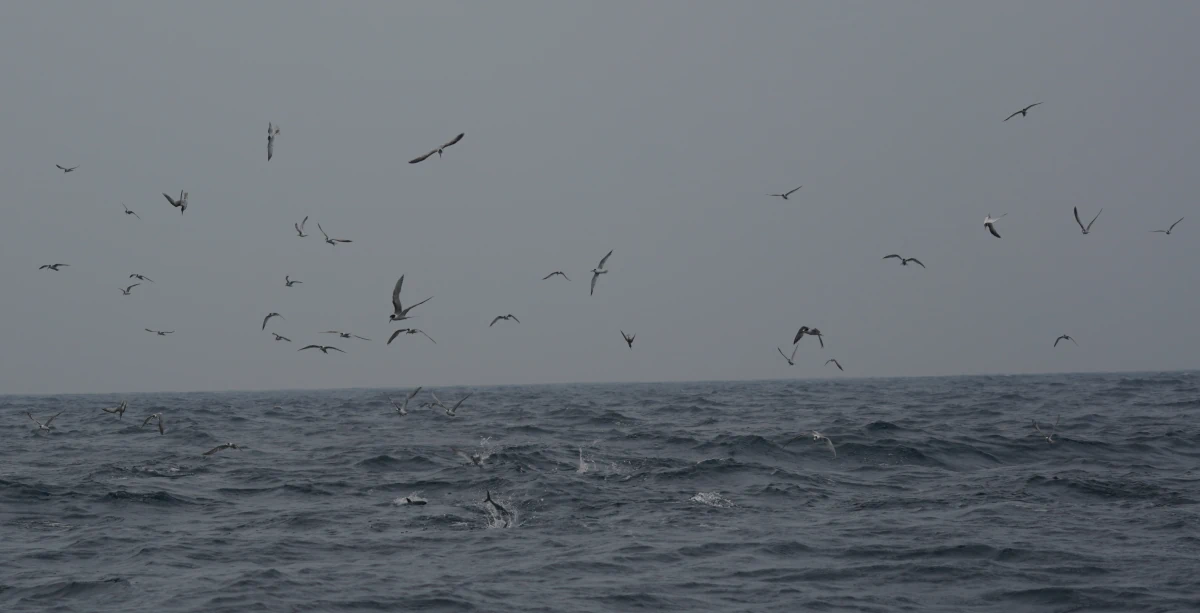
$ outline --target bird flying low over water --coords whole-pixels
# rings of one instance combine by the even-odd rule
[[[421,330],[413,328],[405,328],[394,331],[389,338],[386,344],[390,345],[395,338],[402,333],[410,335],[417,334],[421,334],[435,344],[437,343],[428,334]]]
[[[798,186],[798,187],[785,193],[769,194],[769,196],[774,197],[780,197],[784,200],[788,200],[789,196],[793,193],[799,190],[803,186]]]
[[[340,332],[340,331],[331,330],[322,332],[323,333],[330,333],[339,335],[339,337],[346,339],[353,338],[357,338],[363,340],[370,341],[370,339],[349,333]]]
[[[797,343],[806,335],[815,336],[819,339],[820,345],[823,349],[823,336],[819,329],[813,328],[809,328],[806,326],[802,326],[798,331],[794,338],[793,344]]]
[[[141,283],[136,283],[124,288],[118,288],[122,293],[123,295],[127,296],[131,295],[131,290],[135,287],[139,286]]]
[[[141,281],[145,281],[153,283],[154,281],[143,275],[138,273],[134,273],[129,276],[130,279],[135,278]]]
[[[317,349],[323,353],[327,355],[329,350],[332,350],[340,352],[345,353],[344,351],[332,346],[323,346],[314,344],[306,346],[297,351],[302,351],[308,349]]]
[[[38,270],[47,269],[55,271],[59,271],[59,267],[69,266],[69,264],[59,263],[54,264],[40,266]]]
[[[148,329],[145,329],[145,331],[154,333],[160,336],[165,336],[165,335],[174,333],[174,331],[160,331]]]
[[[350,243],[354,241],[347,239],[334,239],[330,238],[328,234],[324,231],[319,222],[318,227],[321,232],[324,236],[324,240],[329,244],[334,245],[337,243]]]
[[[146,418],[143,423],[143,427],[149,424],[152,420],[156,420],[158,429],[161,435],[165,434],[165,424],[162,412],[158,413],[155,413]]]
[[[1043,103],[1041,102],[1037,102],[1026,107],[1013,113],[1004,120],[1005,122],[1014,117],[1020,115],[1023,117],[1027,117],[1027,112],[1034,107]]]
[[[1151,233],[1163,233],[1167,235],[1170,235],[1174,227],[1185,218],[1181,218],[1174,223],[1166,230],[1155,230]]]
[[[546,280],[556,275],[560,275],[560,276],[569,281],[571,280],[566,276],[564,272],[560,271],[556,271],[549,274],[542,279]]]
[[[895,258],[901,261],[902,265],[906,265],[910,262],[914,262],[919,265],[923,268],[926,268],[922,262],[916,258],[904,258],[897,254],[891,254],[881,258],[884,259]]]
[[[829,437],[817,431],[812,431],[813,440],[816,441],[824,440],[828,449],[829,449],[836,459],[837,454],[834,445]]]
[[[632,349],[632,344],[636,338],[636,334],[630,335],[626,335],[622,330],[620,332],[624,340],[627,344],[630,349]]]
[[[992,218],[989,214],[985,215],[985,226],[990,233],[997,238],[1001,238],[996,229],[994,225],[998,220],[1007,215],[1005,213],[996,218]]]
[[[102,409],[104,412],[112,414],[117,414],[119,418],[123,419],[123,415],[127,408],[127,402],[123,400],[120,404],[115,407],[105,408]]]
[[[275,139],[280,133],[280,129],[278,125],[273,126],[271,122],[269,122],[268,133],[267,156],[269,162],[272,158]]]
[[[512,313],[500,316],[496,316],[489,325],[489,327],[493,326],[497,321],[504,320],[512,320],[519,324],[520,322]]]
[[[56,164],[56,167],[64,172],[65,173],[63,174],[72,172],[78,168],[78,166],[68,168],[60,165]]]
[[[161,194],[171,203],[171,205],[180,209],[181,214],[185,211],[188,205],[188,192],[182,191],[178,201],[165,193]]]
[[[399,415],[407,415],[407,404],[421,391],[422,387],[418,387],[407,395],[402,405],[398,405],[389,395],[389,400],[393,406],[397,411]]]
[[[275,341],[282,341],[291,342],[293,341],[289,338],[285,337],[276,333],[272,333]]]
[[[794,366],[794,362],[795,356],[798,350],[798,345],[795,345],[793,351],[790,357],[783,352],[781,348],[777,347],[777,349],[781,355],[788,362],[789,366]]]
[[[844,371],[843,367],[841,366],[839,361],[835,359],[830,359],[826,361],[825,365],[827,365],[832,362],[836,365],[839,370],[840,371]]]
[[[411,305],[407,308],[403,308],[400,299],[400,294],[404,280],[404,275],[401,275],[393,289],[392,296],[392,303],[394,311],[389,317],[389,321],[399,321],[410,318],[406,314],[417,306],[419,306],[430,300],[432,296],[415,304]]]
[[[307,237],[308,235],[303,232],[304,227],[309,216],[305,216],[305,217],[302,221],[298,223],[294,223],[295,229],[300,237]]]
[[[1057,416],[1052,428],[1052,432],[1048,435],[1041,430],[1036,420],[1032,420],[1036,432],[1041,436],[1046,439],[1048,443],[1053,444],[1054,442],[1054,436],[1056,435],[1057,425],[1061,417],[1062,416]]]
[[[598,278],[601,274],[605,274],[610,271],[605,270],[605,266],[606,262],[613,252],[611,249],[602,259],[597,267],[591,271],[593,275],[591,283],[590,295],[594,295],[594,290]]]
[[[228,442],[217,446],[202,454],[204,456],[210,456],[216,453],[225,449],[240,449],[237,445],[231,442]]]
[[[264,330],[267,323],[270,319],[274,317],[278,317],[284,319],[282,315],[276,312],[270,312],[264,319],[262,323],[262,329]]]
[[[29,418],[37,424],[39,431],[49,431],[53,428],[52,423],[58,416],[62,414],[62,411],[49,418],[45,423],[43,423],[33,417],[31,413],[27,411],[26,413]]]
[[[445,415],[453,417],[456,416],[456,410],[474,393],[469,393],[451,407],[447,407],[437,399],[436,395],[433,396],[437,405],[442,407],[445,411]]]
[[[1090,233],[1090,229],[1097,218],[1099,217],[1103,210],[1102,207],[1094,218],[1085,226],[1082,223],[1080,219],[1077,206],[1073,208],[1074,217],[1081,229],[1083,234],[1086,235]]]
[[[1057,337],[1053,346],[1056,347],[1059,342],[1063,340],[1069,340],[1078,346],[1078,343],[1071,336],[1063,334]]]
[[[140,216],[135,212],[131,210],[123,203],[122,202],[122,206],[124,207],[124,213],[127,215],[132,215],[136,217],[140,220]]]
[[[465,136],[465,132],[459,134],[452,139],[441,146],[432,150],[427,153],[409,161],[410,164],[415,164],[424,161],[435,153],[437,153],[440,159],[443,153],[443,150],[457,143]]]

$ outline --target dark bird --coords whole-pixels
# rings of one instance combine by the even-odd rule
[[[135,287],[140,286],[140,283],[136,283],[124,288],[118,288],[123,294],[123,295],[127,296],[131,294],[131,290]]]
[[[996,218],[992,218],[989,214],[985,215],[985,226],[990,233],[997,238],[1001,238],[996,229],[994,225],[998,220],[1006,215],[1006,213]]]
[[[181,191],[180,199],[176,200],[166,193],[161,194],[171,203],[172,206],[179,208],[182,215],[188,205],[188,192]]]
[[[612,254],[614,250],[610,250],[602,259],[597,267],[591,271],[593,275],[591,283],[590,295],[594,295],[594,289],[598,278],[601,274],[605,274],[610,271],[604,269],[606,261]]]
[[[104,412],[112,414],[117,414],[119,418],[123,419],[123,415],[127,408],[127,402],[123,401],[115,407],[105,408],[102,409]]]
[[[140,216],[135,212],[131,210],[123,203],[122,202],[122,206],[124,207],[124,213],[127,215],[132,215],[136,217],[140,220]]]
[[[63,174],[72,172],[78,168],[78,166],[67,168],[57,164],[56,163],[56,167],[64,172],[65,173]]]
[[[566,276],[564,272],[560,271],[556,271],[549,274],[542,279],[546,280],[556,275],[560,275],[570,282],[570,279]]]
[[[386,344],[390,345],[395,338],[402,333],[410,335],[416,334],[418,333],[423,335],[436,345],[436,342],[428,334],[421,330],[412,328],[397,329],[389,338]]]
[[[415,164],[424,161],[435,153],[437,153],[440,159],[443,153],[443,150],[457,143],[465,136],[465,132],[460,134],[441,146],[423,155],[409,161],[410,164]]]
[[[1069,340],[1078,346],[1078,343],[1070,336],[1065,334],[1056,338],[1055,342],[1053,346],[1056,347],[1059,342],[1063,340]]]
[[[1026,107],[1020,110],[1015,112],[1009,116],[1004,120],[1005,122],[1014,117],[1018,115],[1025,117],[1027,116],[1027,112],[1034,107],[1043,103],[1041,102],[1037,102]]]
[[[298,223],[294,223],[294,226],[300,238],[309,236],[303,232],[304,227],[309,216],[306,216],[302,221]]]
[[[407,308],[403,308],[400,299],[400,294],[404,278],[403,274],[398,280],[394,287],[392,294],[392,302],[394,313],[389,316],[389,321],[399,321],[410,318],[406,314],[417,306],[423,304],[432,298],[432,296],[415,304],[411,305]]]
[[[844,370],[838,361],[839,360],[834,359],[830,359],[824,364],[827,365],[832,362],[836,365],[839,370],[840,371],[844,371]]]
[[[144,329],[148,332],[151,332],[156,334],[160,336],[165,336],[165,335],[174,333],[174,331],[160,331],[148,329]]]
[[[143,423],[143,427],[149,424],[152,420],[156,420],[158,429],[161,435],[165,434],[165,424],[162,412],[158,413],[155,413],[146,418]]]
[[[802,186],[798,187],[785,193],[773,194],[768,195],[774,197],[780,197],[784,200],[788,200],[789,196],[793,193],[799,190]]]
[[[280,129],[278,125],[273,126],[271,122],[269,122],[268,133],[267,156],[269,162],[272,158],[275,138],[279,135]]]
[[[128,277],[132,279],[135,278],[141,281],[155,282],[142,274],[134,273]]]
[[[631,335],[627,335],[622,331],[620,331],[621,334],[625,342],[626,342],[630,349],[632,349],[632,344],[636,338],[636,334]]]
[[[62,411],[49,418],[45,423],[43,423],[34,418],[31,413],[27,411],[26,413],[29,418],[36,423],[40,431],[49,431],[53,428],[52,423],[58,416],[62,414]]]
[[[291,342],[293,341],[289,338],[285,337],[276,333],[272,333],[275,341],[284,341]]]
[[[1163,233],[1167,235],[1170,235],[1174,227],[1185,218],[1181,218],[1174,223],[1166,230],[1159,230],[1151,231],[1154,233]]]
[[[267,323],[270,319],[274,317],[278,317],[284,319],[282,315],[276,312],[270,312],[264,319],[262,323],[262,329],[264,330]]]
[[[328,234],[324,230],[318,222],[318,227],[321,232],[324,236],[325,242],[326,242],[332,245],[336,245],[336,243],[351,243],[353,240],[343,239],[334,239],[330,238]]]
[[[1091,228],[1094,222],[1099,216],[1103,210],[1102,208],[1093,219],[1085,227],[1082,223],[1080,219],[1077,207],[1074,207],[1073,211],[1074,213],[1074,217],[1081,229],[1083,234],[1085,235],[1089,234]]]
[[[882,259],[896,258],[900,260],[902,264],[906,266],[909,262],[915,262],[923,268],[925,268],[924,264],[916,258],[904,258],[897,254],[892,254],[882,257]]]
[[[806,326],[802,326],[798,331],[794,338],[793,344],[798,343],[805,335],[816,336],[819,340],[821,346],[823,349],[823,336],[819,329],[813,328],[809,328]]]
[[[519,324],[519,320],[512,314],[509,314],[500,316],[496,316],[489,325],[489,327],[493,326],[497,321],[504,320],[512,320]]]
[[[285,283],[286,287],[291,287],[295,284],[302,283],[301,281],[291,280],[290,281],[290,276],[286,275],[285,276]]]
[[[68,264],[56,263],[57,264],[45,265],[39,266],[39,270],[43,269],[47,269],[55,271],[59,271],[59,268],[65,266],[69,266]]]
[[[328,350],[332,350],[344,353],[347,353],[335,347],[329,346],[313,345],[309,345],[297,350],[302,351],[308,349],[314,348],[319,350],[323,353],[327,354]]]
[[[1052,432],[1048,435],[1042,431],[1035,420],[1031,420],[1036,432],[1041,436],[1046,439],[1048,443],[1053,444],[1054,442],[1054,436],[1056,435],[1057,425],[1061,417],[1062,416],[1058,416],[1052,428]]]
[[[323,331],[322,333],[331,333],[336,334],[340,337],[345,339],[356,338],[363,340],[370,341],[370,339],[349,333],[346,333],[338,331],[331,331]]]
[[[227,442],[216,447],[202,454],[204,456],[209,456],[226,449],[240,449],[237,445],[231,442]]]
[[[796,354],[798,350],[798,345],[795,345],[793,351],[790,357],[783,352],[781,348],[777,347],[778,352],[783,356],[790,366],[794,366],[794,359]]]

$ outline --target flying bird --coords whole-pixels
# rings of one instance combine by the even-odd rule
[[[1058,416],[1052,428],[1052,432],[1048,435],[1043,432],[1037,424],[1036,420],[1032,420],[1036,432],[1048,441],[1048,443],[1052,444],[1056,441],[1053,440],[1055,435],[1056,435],[1057,425],[1061,416]]]
[[[839,370],[840,371],[844,371],[844,370],[838,361],[839,360],[834,359],[830,359],[826,361],[825,365],[827,365],[831,362],[835,364]]]
[[[142,274],[134,273],[129,276],[130,279],[135,278],[141,281],[155,282]]]
[[[591,271],[593,275],[591,282],[591,286],[590,295],[594,295],[594,289],[599,275],[608,273],[608,271],[604,269],[607,259],[612,255],[613,251],[611,249],[602,259],[597,267]]]
[[[54,264],[46,265],[39,266],[39,270],[43,269],[47,269],[55,271],[59,271],[59,268],[65,266],[70,266],[67,264],[58,263]]]
[[[923,268],[925,268],[924,264],[916,258],[904,258],[897,254],[892,254],[882,257],[882,259],[896,258],[900,260],[902,264],[906,266],[909,262],[915,262]]]
[[[624,340],[627,344],[630,349],[632,349],[632,344],[636,338],[636,334],[630,335],[626,335],[622,330],[620,332]]]
[[[389,321],[399,321],[410,318],[406,314],[417,306],[423,304],[432,298],[432,296],[415,304],[411,305],[407,308],[403,308],[399,297],[404,279],[404,275],[401,275],[394,287],[392,294],[392,302],[394,313],[389,316]]]
[[[31,413],[27,411],[26,413],[29,418],[37,424],[39,431],[49,431],[53,429],[52,423],[58,416],[62,414],[62,411],[49,418],[45,423],[43,423],[33,417]]]
[[[1170,235],[1174,227],[1185,218],[1181,218],[1174,223],[1166,230],[1159,230],[1151,231],[1154,233],[1163,233],[1167,235]]]
[[[123,294],[123,295],[127,296],[131,295],[131,290],[135,287],[139,286],[141,283],[136,283],[124,288],[118,288]]]
[[[160,411],[160,413],[155,413],[146,418],[143,423],[143,427],[149,424],[152,420],[156,420],[158,429],[161,435],[165,434],[165,425],[163,415]]]
[[[824,440],[828,449],[829,449],[835,458],[837,455],[835,447],[830,438],[823,434],[817,431],[812,431],[813,440],[816,441]]]
[[[289,338],[285,337],[276,333],[272,333],[275,341],[284,341],[291,342],[293,341]]]
[[[345,339],[353,338],[357,338],[363,340],[370,341],[370,339],[349,333],[331,330],[322,332],[323,333],[331,333],[336,334]]]
[[[343,239],[334,239],[330,238],[328,234],[324,230],[318,222],[318,227],[324,236],[326,242],[332,245],[336,245],[336,243],[349,243],[353,240]]]
[[[1055,342],[1053,346],[1056,347],[1059,342],[1063,340],[1069,340],[1078,346],[1078,343],[1070,336],[1065,334],[1056,338]]]
[[[67,168],[57,164],[56,163],[56,167],[64,172],[65,173],[63,174],[72,172],[78,168],[78,166]]]
[[[174,331],[160,331],[148,329],[144,329],[148,332],[151,332],[156,334],[160,336],[165,336],[165,335],[174,333]]]
[[[216,447],[202,454],[204,456],[209,456],[214,454],[225,449],[240,449],[237,445],[231,442],[227,442]]]
[[[389,400],[393,406],[397,411],[399,415],[408,415],[407,406],[410,400],[412,399],[421,391],[422,387],[418,387],[407,395],[402,405],[397,405],[395,401],[389,395]]]
[[[519,320],[512,314],[509,314],[500,316],[496,316],[489,325],[489,327],[493,326],[497,321],[504,320],[512,320],[519,324]]]
[[[301,281],[291,280],[290,281],[290,276],[286,275],[285,276],[285,283],[286,287],[291,287],[295,284],[302,283]]]
[[[136,217],[140,220],[140,216],[135,212],[131,210],[123,203],[122,202],[122,206],[124,207],[124,213],[127,215],[132,215]]]
[[[115,407],[105,408],[102,409],[104,412],[112,414],[117,414],[119,418],[123,419],[123,415],[127,408],[127,402],[123,400],[120,404]]]
[[[799,190],[802,186],[798,187],[785,193],[773,194],[768,195],[774,197],[780,197],[784,200],[788,200],[789,196],[793,193]]]
[[[1090,229],[1095,221],[1103,211],[1102,207],[1094,218],[1085,226],[1082,223],[1080,219],[1077,207],[1074,207],[1074,217],[1081,229],[1083,234],[1086,235],[1090,233]]]
[[[314,344],[306,346],[297,351],[301,351],[314,348],[320,350],[322,353],[327,354],[328,350],[332,350],[340,352],[345,353],[344,351],[332,346],[323,346]]]
[[[802,326],[798,331],[794,338],[793,345],[797,343],[806,335],[818,337],[821,346],[823,349],[823,336],[819,329],[813,328],[809,328],[806,326]]]
[[[280,129],[278,125],[273,126],[271,122],[269,122],[268,133],[267,156],[269,162],[272,158],[275,138],[279,135]]]
[[[1001,238],[993,224],[1006,215],[1006,213],[996,218],[992,218],[989,213],[985,217],[985,226],[990,233],[997,238]]]
[[[412,328],[402,328],[404,329],[399,329],[392,333],[386,344],[390,345],[395,338],[402,333],[411,335],[419,333],[423,335],[436,345],[436,342],[428,334],[421,330]]]
[[[415,164],[423,161],[431,156],[436,152],[440,158],[443,154],[443,150],[457,143],[465,136],[465,132],[460,134],[441,146],[423,155],[409,161],[410,164]]]
[[[439,399],[438,405],[442,407],[445,411],[445,415],[452,417],[456,416],[456,410],[474,393],[469,393],[461,399],[451,407],[447,408],[443,403],[442,405]],[[434,397],[436,401],[437,400],[435,395]]]
[[[188,205],[188,193],[184,191],[181,191],[180,199],[176,200],[166,193],[161,194],[170,202],[172,206],[179,208],[182,215]]]
[[[264,330],[267,323],[270,319],[274,317],[278,317],[284,319],[282,315],[276,312],[270,312],[264,319],[262,325],[262,329]]]
[[[556,275],[559,275],[569,281],[571,280],[566,276],[564,272],[560,271],[556,271],[549,274],[542,279],[546,280]]]
[[[308,216],[306,216],[302,221],[298,223],[294,223],[294,226],[300,238],[309,236],[303,232]]]
[[[1005,122],[1014,117],[1018,115],[1025,117],[1027,116],[1027,112],[1034,107],[1043,103],[1041,102],[1037,102],[1026,107],[1020,110],[1015,112],[1009,116],[1004,120]]]
[[[794,366],[794,359],[796,354],[798,350],[798,345],[795,345],[792,353],[790,357],[783,352],[781,348],[777,347],[778,352],[783,356],[790,366]]]

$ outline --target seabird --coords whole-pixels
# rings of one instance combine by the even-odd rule
[[[370,341],[370,339],[349,333],[339,332],[341,331],[323,331],[322,333],[331,333],[336,334],[345,339],[353,338],[357,338],[363,340]]]
[[[276,341],[283,341],[292,342],[292,340],[291,339],[278,334],[273,332],[275,342]]]
[[[783,352],[781,348],[777,347],[777,349],[787,362],[788,362],[789,366],[794,366],[794,360],[796,353],[798,350],[798,345],[795,345],[792,353],[790,357]]]
[[[519,320],[512,314],[509,314],[500,316],[496,316],[489,325],[489,327],[493,326],[497,321],[504,320],[512,320],[519,324]]]
[[[1052,432],[1047,436],[1040,428],[1035,420],[1033,420],[1033,426],[1039,435],[1046,439],[1048,443],[1052,444],[1056,441],[1053,440],[1055,435],[1056,435],[1057,425],[1061,416],[1058,416],[1052,428]]]
[[[122,206],[124,207],[124,213],[127,215],[133,215],[139,219],[140,219],[140,216],[135,212],[131,210],[123,203],[122,202]]]
[[[298,223],[294,223],[294,226],[300,238],[309,236],[303,232],[304,227],[308,217],[307,215],[302,221]]]
[[[774,197],[780,197],[784,200],[788,200],[788,197],[793,193],[799,190],[802,186],[798,187],[785,193],[773,194],[768,195]]]
[[[458,408],[462,405],[464,401],[470,397],[474,393],[469,393],[461,399],[451,407],[447,408],[443,403],[442,405],[439,399],[438,404],[445,410],[445,414],[448,416],[454,417]],[[437,400],[435,395],[434,397],[436,401]]]
[[[146,331],[154,333],[160,336],[165,336],[165,335],[173,333],[175,331],[160,331],[148,329],[145,329]]]
[[[43,265],[39,267],[39,270],[43,269],[47,269],[55,271],[59,271],[59,268],[65,266],[69,266],[69,264],[59,263],[48,265]]]
[[[165,434],[165,426],[163,416],[161,412],[159,413],[155,413],[146,418],[143,423],[143,427],[148,424],[153,420],[157,420],[157,425],[161,435]]]
[[[61,415],[62,411],[49,418],[45,423],[43,423],[34,418],[31,413],[27,411],[26,413],[29,418],[37,424],[40,431],[49,431],[53,428],[52,423],[54,419]]]
[[[265,330],[266,323],[273,317],[278,317],[284,320],[283,316],[276,312],[270,312],[264,319],[262,325],[262,329]]]
[[[315,348],[326,354],[328,353],[328,350],[332,350],[340,352],[345,353],[344,351],[332,346],[323,346],[314,344],[306,346],[297,351],[301,351],[312,348]]]
[[[840,371],[844,371],[844,370],[838,361],[839,360],[834,359],[830,359],[826,361],[825,365],[827,365],[831,362],[835,364],[839,370]]]
[[[1060,336],[1055,340],[1054,347],[1056,347],[1058,343],[1062,340],[1070,340],[1078,346],[1078,343],[1070,336],[1065,334]]]
[[[321,232],[324,236],[325,242],[326,242],[332,245],[336,245],[336,243],[349,243],[353,240],[343,239],[334,239],[330,238],[328,234],[324,231],[319,222],[318,227]]]
[[[119,418],[123,419],[123,415],[127,408],[127,402],[123,400],[120,404],[115,407],[101,409],[105,412],[112,414],[117,414]]]
[[[904,258],[897,254],[891,254],[881,258],[884,259],[895,258],[900,260],[902,264],[906,266],[910,262],[914,262],[923,267],[921,268],[926,268],[922,262],[916,258]]]
[[[1082,223],[1080,219],[1077,207],[1074,207],[1073,210],[1075,219],[1080,227],[1084,235],[1089,234],[1091,226],[1103,211],[1102,207],[1094,218],[1085,227]]]
[[[830,438],[821,433],[817,431],[812,431],[813,440],[816,441],[825,440],[826,445],[835,458],[837,455],[835,447]]]
[[[632,344],[635,340],[636,334],[631,335],[627,335],[622,331],[620,331],[621,334],[625,342],[626,342],[630,349],[632,349]]]
[[[1163,233],[1167,235],[1170,235],[1174,227],[1185,218],[1181,218],[1174,223],[1166,230],[1159,230],[1151,231],[1154,233]]]
[[[591,271],[593,275],[591,282],[590,296],[594,294],[594,289],[599,275],[608,273],[608,271],[604,269],[607,259],[612,255],[613,251],[611,249],[602,259],[597,267]]]
[[[476,466],[481,466],[484,459],[480,454],[475,453],[469,454],[460,449],[451,446],[452,451],[472,464]]]
[[[798,331],[794,338],[793,345],[797,343],[806,335],[818,337],[821,346],[823,349],[823,336],[819,329],[813,328],[809,328],[806,326],[802,326]]]
[[[407,406],[410,400],[416,396],[421,391],[422,387],[418,387],[408,394],[404,400],[403,404],[399,405],[389,396],[389,400],[400,415],[408,415]]]
[[[1027,111],[1038,105],[1042,104],[1042,102],[1037,102],[1026,107],[1014,113],[1009,116],[1004,120],[1005,122],[1014,117],[1018,115],[1025,117],[1027,116]]]
[[[443,154],[443,150],[457,143],[465,136],[465,132],[456,136],[452,139],[441,146],[423,155],[409,161],[410,164],[415,164],[423,161],[431,156],[436,152],[440,158]]]
[[[166,193],[161,194],[170,202],[172,206],[179,208],[182,214],[186,209],[188,205],[188,192],[181,191],[180,199],[176,200]]]
[[[214,454],[225,449],[240,449],[237,445],[231,442],[227,442],[216,447],[202,454],[204,456],[209,456]]]
[[[411,335],[419,333],[426,336],[431,342],[436,343],[429,335],[420,329],[408,328],[403,328],[395,331],[389,338],[386,344],[390,345],[395,338],[402,333]]]
[[[124,288],[118,288],[123,294],[127,296],[131,294],[131,290],[135,287],[139,286],[141,283],[136,283]]]
[[[1001,238],[996,229],[994,223],[1008,214],[1006,213],[996,218],[992,218],[989,213],[985,217],[985,226],[991,234],[997,238]]]
[[[570,279],[566,276],[564,272],[560,271],[556,271],[549,274],[542,279],[546,280],[556,275],[563,276],[566,280],[570,281]]]
[[[299,281],[290,280],[290,276],[286,275],[285,276],[285,283],[286,287],[291,287],[295,284],[301,283],[303,282]]]
[[[273,126],[271,122],[269,122],[268,133],[267,158],[269,162],[273,156],[273,150],[275,138],[280,134],[280,127],[276,125]]]
[[[56,167],[63,171],[65,175],[65,173],[69,173],[77,169],[79,167],[78,166],[67,168],[60,165],[56,164]]]
[[[392,302],[394,313],[389,316],[389,321],[399,321],[410,318],[406,314],[417,306],[423,304],[432,298],[432,296],[415,304],[411,305],[407,308],[403,308],[400,299],[400,294],[405,275],[401,275],[394,287],[392,294]]]
[[[129,278],[135,278],[141,281],[154,282],[153,280],[141,274],[135,273],[129,276]]]

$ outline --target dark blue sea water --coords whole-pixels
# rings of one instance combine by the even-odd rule
[[[544,386],[433,390],[446,402],[473,391],[456,416],[414,407],[401,418],[377,390],[0,398],[0,610],[101,612],[340,611],[1180,611],[1200,611],[1200,376],[1193,373]],[[1031,419],[1048,425],[1062,415],[1054,445],[1035,434]],[[39,432],[24,411],[43,419],[63,410],[50,433]],[[166,435],[141,423],[146,415],[165,412]],[[486,456],[480,468],[451,452],[451,446]],[[244,447],[202,458],[202,452],[228,440]],[[122,400],[130,402],[123,420],[100,411]],[[809,433],[815,428],[836,443],[836,457]],[[515,518],[482,503],[486,490]],[[410,494],[428,499],[427,506],[402,504]]]

